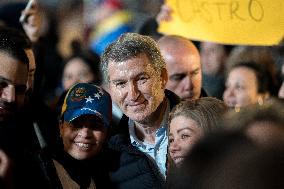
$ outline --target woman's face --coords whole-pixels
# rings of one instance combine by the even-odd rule
[[[95,78],[94,74],[92,72],[90,67],[85,63],[84,63],[82,59],[78,58],[73,58],[75,59],[71,59],[66,65],[63,72],[63,76],[62,80],[64,89],[65,90],[69,89],[70,87],[77,83],[85,83],[92,82]]]
[[[223,98],[225,103],[227,106],[232,108],[239,107],[243,107],[248,105],[257,103],[258,99],[263,97],[262,96],[259,92],[258,94],[257,78],[253,70],[250,69],[245,67],[237,67],[233,69],[230,72],[226,81],[226,88],[223,94]]]
[[[170,123],[169,140],[169,147],[170,155],[174,162],[177,164],[181,163],[195,143],[204,135],[204,131],[202,129],[195,120],[192,119],[188,117],[182,116],[184,115],[179,115],[172,119]]]
[[[60,134],[63,141],[64,149],[69,154],[74,158],[78,160],[82,160],[92,158],[100,152],[104,142],[107,135],[107,130],[104,125],[101,119],[94,115],[85,115],[81,116],[70,123],[65,121],[60,124]]]

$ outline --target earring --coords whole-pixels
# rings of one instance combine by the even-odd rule
[[[235,106],[234,108],[235,112],[238,112],[236,113],[240,112],[240,107],[239,106]]]
[[[258,97],[258,101],[257,99],[259,105],[262,106],[264,102],[262,97]]]

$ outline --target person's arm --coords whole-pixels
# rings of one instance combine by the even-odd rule
[[[38,40],[40,36],[40,30],[42,22],[42,17],[39,9],[40,9],[38,2],[35,0],[29,0],[29,1],[26,7],[22,12],[21,14],[20,21],[26,34],[33,43],[38,41]]]
[[[170,21],[172,19],[171,15],[172,11],[171,7],[167,6],[169,5],[163,4],[161,7],[160,11],[156,17],[156,20],[159,25],[162,21]]]

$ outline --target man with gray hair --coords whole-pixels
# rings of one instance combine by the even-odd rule
[[[179,102],[179,98],[169,91],[165,91],[165,87],[168,79],[165,62],[155,41],[149,37],[140,35],[135,33],[127,33],[122,35],[119,39],[108,46],[102,56],[102,69],[107,86],[113,101],[117,104],[124,114],[117,128],[114,128],[116,134],[110,139],[109,146],[112,153],[111,158],[118,158],[111,161],[113,165],[111,165],[111,177],[118,188],[134,188],[138,189],[147,188],[163,188],[165,183],[168,138],[167,133],[167,119],[171,108]]]

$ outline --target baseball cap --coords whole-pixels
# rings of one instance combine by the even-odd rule
[[[68,91],[65,97],[62,107],[61,113],[61,117],[64,121],[71,122],[77,118],[83,115],[96,115],[102,119],[105,127],[109,127],[111,119],[112,111],[112,104],[110,95],[107,92],[97,85],[85,83],[78,83],[71,87]]]

